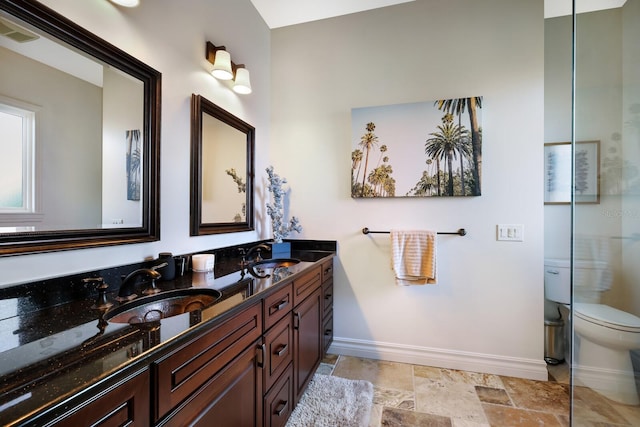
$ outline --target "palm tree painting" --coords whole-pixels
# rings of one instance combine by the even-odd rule
[[[140,200],[141,181],[141,151],[140,130],[128,130],[126,133],[126,144],[127,142],[126,159],[127,187],[127,200],[138,201]]]
[[[472,97],[352,109],[351,197],[356,198],[401,197],[475,196],[480,196],[482,139],[481,118],[482,97]]]

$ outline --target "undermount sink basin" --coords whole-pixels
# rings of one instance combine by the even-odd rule
[[[222,296],[221,292],[217,290],[208,288],[188,288],[184,289],[171,290],[152,295],[139,298],[116,307],[104,314],[103,319],[112,323],[144,324],[142,323],[156,322],[162,319],[185,313],[197,311],[212,305]]]
[[[284,267],[289,267],[300,263],[300,259],[288,258],[275,258],[271,259],[266,259],[250,263],[250,267],[256,269],[268,269]]]
[[[299,259],[287,258],[274,258],[270,259],[266,259],[254,262],[248,265],[248,270],[250,274],[257,278],[268,278],[272,276],[269,274],[260,274],[265,271],[263,270],[289,267],[297,264],[301,261]]]

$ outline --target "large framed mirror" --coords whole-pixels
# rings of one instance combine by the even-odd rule
[[[254,229],[253,191],[255,128],[248,124],[200,95],[193,94],[191,106],[191,224],[190,231],[192,236],[247,231]]]
[[[1,0],[0,9],[0,139],[3,143],[3,155],[0,161],[0,180],[3,184],[0,194],[0,256],[152,241],[159,239],[159,155],[161,79],[159,72],[38,2],[33,0]]]

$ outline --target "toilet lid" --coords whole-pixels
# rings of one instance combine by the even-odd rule
[[[640,332],[640,318],[631,314],[606,305],[600,304],[574,303],[574,314],[586,320],[616,329],[629,330],[633,332]]]

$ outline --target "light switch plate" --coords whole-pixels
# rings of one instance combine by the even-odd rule
[[[497,241],[524,241],[524,228],[523,224],[497,224]]]

